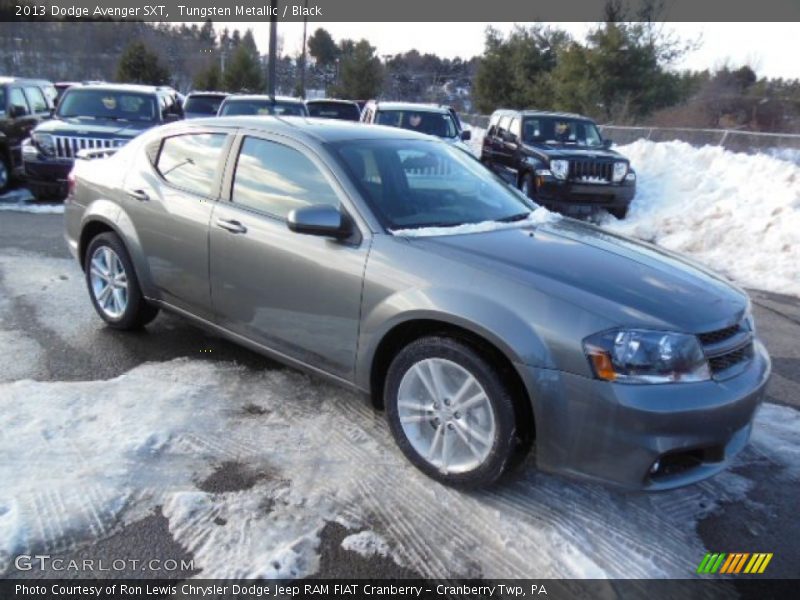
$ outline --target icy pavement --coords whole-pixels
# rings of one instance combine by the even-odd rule
[[[48,204],[42,203],[35,203],[34,199],[29,190],[22,188],[11,190],[0,195],[0,211],[6,211],[25,212],[43,214],[62,214],[64,211],[63,203]]]

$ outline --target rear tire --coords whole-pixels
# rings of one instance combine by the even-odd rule
[[[414,341],[400,351],[390,365],[385,382],[384,399],[389,425],[396,442],[409,461],[430,477],[447,485],[462,487],[488,486],[500,478],[512,461],[516,443],[516,420],[512,396],[496,368],[471,346],[450,337],[430,336]]]
[[[625,207],[613,208],[609,209],[610,214],[612,214],[616,219],[622,220],[626,218],[628,212],[628,208],[626,205]]]
[[[98,235],[91,240],[85,256],[84,269],[89,294],[95,309],[101,318],[112,328],[124,330],[138,329],[149,323],[157,316],[159,309],[146,301],[143,297],[133,265],[126,248],[117,234],[109,232]]]

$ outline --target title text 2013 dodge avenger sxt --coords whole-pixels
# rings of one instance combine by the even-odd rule
[[[492,483],[532,445],[538,467],[639,489],[664,489],[696,481],[724,468],[747,441],[770,370],[769,358],[756,336],[748,296],[718,276],[664,251],[567,218],[539,219],[542,210],[461,150],[423,135],[399,129],[302,118],[244,117],[199,120],[163,126],[140,136],[108,159],[77,161],[66,206],[68,244],[84,269],[93,307],[110,326],[125,329],[146,325],[163,307],[254,349],[369,394],[375,404],[385,408],[392,434],[408,459],[431,477],[449,484],[472,486]]]

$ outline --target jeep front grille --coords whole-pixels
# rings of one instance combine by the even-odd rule
[[[569,179],[573,180],[590,182],[595,181],[611,182],[613,170],[613,162],[602,162],[594,160],[583,160],[571,159],[569,162]]]
[[[70,136],[54,136],[57,158],[75,158],[79,151],[85,149],[92,149],[115,148],[127,143],[127,139],[94,138]]]

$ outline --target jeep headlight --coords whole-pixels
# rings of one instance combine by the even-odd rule
[[[612,177],[614,182],[618,182],[622,181],[625,177],[628,171],[628,163],[619,161],[614,163],[613,169],[613,173]]]
[[[56,152],[54,139],[52,135],[44,133],[38,133],[34,132],[32,136],[33,142],[40,152],[46,156],[54,156]]]
[[[566,180],[568,175],[569,169],[569,162],[566,160],[560,159],[550,160],[550,170],[556,179]]]
[[[682,382],[695,382],[709,380],[711,375],[708,363],[700,343],[695,335],[681,333],[632,329],[618,329],[593,335],[584,340],[584,350],[597,377],[604,380],[628,384],[648,384]]]

